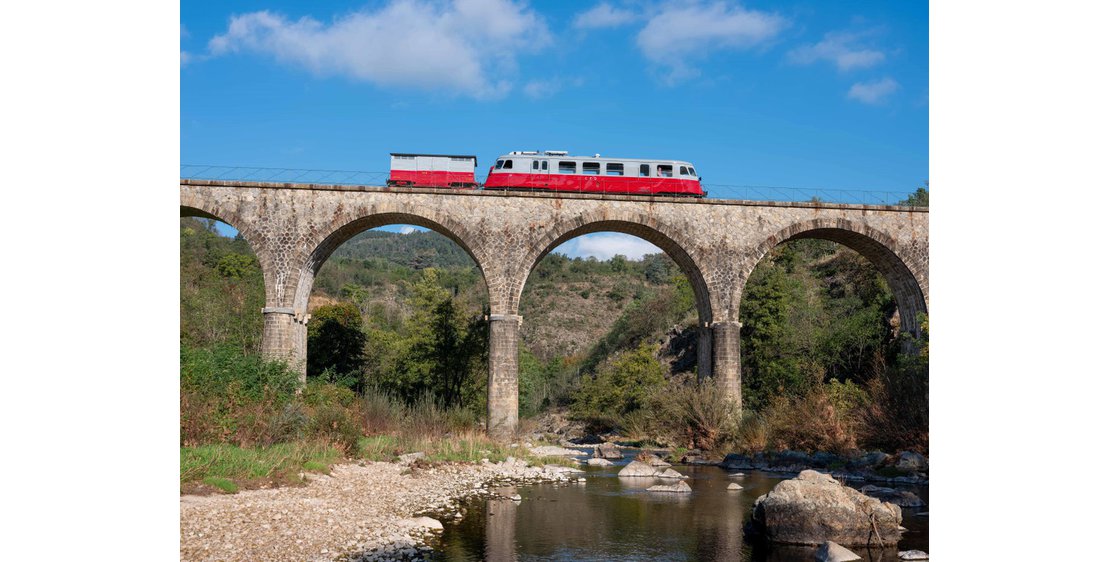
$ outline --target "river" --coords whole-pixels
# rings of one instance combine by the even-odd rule
[[[715,466],[673,466],[678,471],[690,477],[691,494],[671,494],[645,491],[647,487],[660,482],[650,478],[618,478],[616,474],[638,451],[624,449],[625,458],[612,467],[584,467],[586,483],[544,484],[501,489],[503,495],[521,494],[522,501],[475,499],[465,506],[469,513],[457,524],[447,524],[435,560],[492,561],[590,561],[655,561],[660,560],[772,562],[814,559],[814,548],[781,546],[768,547],[744,542],[743,525],[750,518],[753,501],[783,479],[782,475],[745,471],[743,477],[732,477],[728,471]],[[903,508],[903,526],[909,529],[898,544],[898,550],[928,550],[928,516],[915,515],[929,508]],[[866,560],[897,560],[897,552],[852,548]],[[906,487],[928,503],[927,487]],[[726,491],[732,481],[744,486],[742,491]],[[862,483],[848,483],[858,488]]]

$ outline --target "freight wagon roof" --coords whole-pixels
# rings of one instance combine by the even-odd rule
[[[473,155],[442,154],[434,154],[412,153],[390,153],[391,156],[410,156],[415,157],[419,156],[426,157],[434,157],[457,158],[467,158],[477,160],[477,157]]]

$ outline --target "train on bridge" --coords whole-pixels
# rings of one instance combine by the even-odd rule
[[[602,158],[599,153],[592,156],[571,156],[565,151],[514,151],[498,158],[490,170],[484,185],[477,182],[474,171],[477,166],[477,156],[469,155],[391,153],[390,176],[386,183],[390,186],[498,190],[513,190],[692,197],[707,196],[693,165],[686,161],[618,158]]]

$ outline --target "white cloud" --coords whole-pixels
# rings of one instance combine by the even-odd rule
[[[305,69],[319,76],[342,76],[387,87],[404,87],[460,93],[476,98],[494,98],[504,95],[512,87],[509,78],[516,70],[516,53],[538,49],[550,44],[550,32],[538,15],[512,0],[454,0],[450,2],[436,2],[429,0],[392,0],[376,11],[358,11],[324,23],[307,16],[294,21],[280,14],[264,11],[233,16],[226,33],[213,37],[208,44],[209,52],[215,56],[241,52],[251,52],[270,56],[282,63]]]
[[[550,97],[567,87],[579,87],[584,84],[584,80],[580,77],[568,80],[560,78],[554,78],[547,80],[533,80],[526,83],[522,90],[528,96],[534,99],[538,99]]]
[[[861,38],[866,34],[842,32],[830,32],[818,43],[795,48],[787,54],[787,59],[796,64],[811,64],[818,61],[826,61],[831,62],[841,71],[871,67],[884,61],[887,56],[882,51],[863,47],[859,45]]]
[[[421,230],[414,226],[407,225],[403,225],[398,228],[398,232],[401,234],[409,234],[415,232],[421,232]]]
[[[887,96],[899,89],[899,84],[892,78],[887,77],[882,79],[868,82],[861,82],[853,84],[846,96],[850,99],[854,99],[869,104],[879,104],[883,102]]]
[[[630,235],[612,232],[606,232],[586,235],[570,240],[552,251],[574,257],[587,257],[592,256],[600,260],[607,260],[618,254],[633,260],[640,260],[646,254],[661,253],[660,249],[647,241]]]
[[[637,14],[630,10],[615,8],[607,2],[602,2],[589,10],[578,14],[575,18],[573,26],[579,29],[586,29],[616,27],[629,24],[638,18]]]
[[[652,17],[637,36],[637,44],[644,56],[650,60],[668,68],[669,72],[665,79],[672,84],[683,78],[696,76],[699,72],[690,66],[690,61],[703,57],[712,51],[728,49],[750,49],[766,44],[788,26],[788,20],[776,14],[746,9],[738,6],[731,7],[723,1],[708,4],[695,3],[668,6]]]

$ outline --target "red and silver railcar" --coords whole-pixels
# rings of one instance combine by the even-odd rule
[[[512,189],[654,195],[704,197],[706,193],[692,164],[682,161],[617,158],[570,156],[564,151],[514,151],[499,158],[491,169],[483,189]]]
[[[391,161],[390,176],[386,183],[389,186],[437,187],[446,188],[477,188],[474,171],[477,165],[477,157],[472,155],[446,155],[399,153],[390,153]]]

